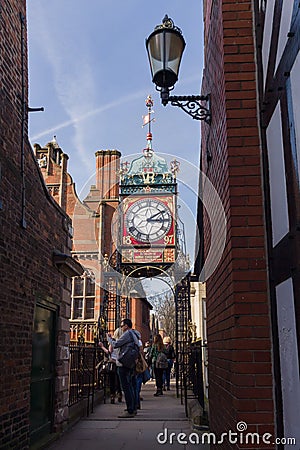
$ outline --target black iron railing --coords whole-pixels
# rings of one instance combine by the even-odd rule
[[[104,389],[105,385],[104,375],[101,370],[102,366],[101,362],[103,357],[103,352],[93,344],[76,344],[70,343],[70,363],[69,386],[69,406],[72,406],[86,399],[87,401],[87,416],[91,412],[93,412],[94,405],[95,391],[98,390]]]
[[[190,350],[188,372],[187,387],[192,391],[194,396],[199,402],[204,411],[205,410],[204,393],[203,375],[202,354],[202,341],[200,340],[190,344]]]

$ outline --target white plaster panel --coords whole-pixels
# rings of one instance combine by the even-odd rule
[[[298,161],[298,172],[300,175],[300,101],[299,103],[300,95],[300,53],[298,53],[295,62],[291,71],[291,82],[292,100],[294,120],[296,139],[297,163]]]
[[[281,380],[283,404],[284,437],[295,437],[298,444],[300,440],[299,413],[300,397],[299,369],[297,340],[295,316],[293,286],[292,278],[287,279],[276,287],[278,326],[280,354]]]
[[[267,70],[269,57],[270,47],[271,35],[272,33],[273,17],[275,0],[269,0],[266,5],[265,18],[264,30],[262,48],[262,61],[263,65],[264,85],[265,85]]]
[[[287,35],[290,30],[292,14],[293,10],[294,2],[292,1],[283,1],[282,13],[280,27],[279,35],[277,52],[276,59],[276,65],[275,72],[281,59],[288,37]]]
[[[287,198],[284,157],[283,150],[282,130],[280,105],[278,103],[267,130],[267,141],[269,165],[270,187],[271,205],[272,231],[273,247],[289,232],[289,224]]]

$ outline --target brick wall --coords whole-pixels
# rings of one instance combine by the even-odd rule
[[[209,374],[210,425],[212,431],[220,434],[229,430],[237,431],[235,426],[240,420],[247,423],[249,432],[274,433],[273,388],[271,354],[269,301],[267,289],[267,278],[260,146],[257,116],[257,109],[254,43],[253,32],[252,1],[218,0],[213,2],[207,1],[205,15],[205,66],[202,89],[203,93],[211,93],[212,115],[212,125],[203,127],[202,162],[203,170],[215,187],[221,199],[227,219],[227,238],[224,253],[217,269],[207,282],[207,311]],[[206,214],[204,221],[205,251],[207,256],[210,243],[210,227]],[[245,446],[226,442],[215,448],[245,448]],[[207,159],[207,151],[211,158]]]
[[[96,284],[94,315],[95,321],[82,321],[85,325],[85,341],[94,341],[94,327],[100,312],[100,305],[105,295],[104,285],[105,281],[105,274],[103,270],[103,257],[109,258],[114,255],[118,242],[119,224],[117,219],[119,203],[119,173],[121,152],[114,150],[100,150],[95,153],[96,161],[96,184],[91,186],[87,195],[82,202],[78,197],[73,180],[67,172],[67,167],[63,168],[62,162],[63,152],[55,140],[42,147],[38,144],[34,146],[37,159],[41,161],[41,156],[46,155],[46,163],[41,169],[46,185],[51,192],[55,201],[59,202],[63,179],[65,180],[64,193],[61,203],[66,206],[66,212],[71,217],[74,230],[73,245],[73,252],[85,268],[94,272]],[[143,342],[149,340],[150,333],[149,322],[149,303],[138,298],[129,300],[133,306],[131,310],[131,317],[135,325],[142,334]],[[109,307],[111,316],[108,322],[109,331],[114,332],[117,326],[115,322],[115,308],[116,300],[113,287],[110,298],[111,303]],[[125,316],[125,302],[121,302],[121,317]],[[77,326],[81,320],[76,318],[72,322],[74,329],[78,330]],[[71,340],[77,340],[77,331],[71,331]],[[148,319],[143,321],[144,316]]]
[[[0,306],[1,328],[0,350],[1,358],[0,407],[0,449],[26,450],[29,446],[29,419],[33,321],[36,302],[42,299],[59,306],[57,337],[58,347],[56,365],[57,370],[54,419],[56,429],[67,421],[68,385],[68,355],[66,351],[69,338],[69,331],[65,319],[69,313],[70,295],[70,281],[54,266],[52,258],[54,249],[64,253],[70,253],[71,243],[68,233],[68,218],[49,195],[46,189],[27,136],[27,112],[24,116],[24,140],[22,145],[22,102],[21,27],[20,12],[25,16],[25,0],[5,0],[1,2],[0,29],[0,66],[3,71],[0,78],[0,162],[1,166],[0,185],[0,251],[1,255],[0,274],[0,285],[1,297]],[[26,105],[28,88],[27,73],[26,23],[24,22],[24,89]],[[22,171],[22,147],[23,151],[23,174]]]
[[[133,329],[138,330],[141,334],[141,339],[144,345],[150,338],[150,320],[149,309],[150,305],[146,298],[134,297],[134,293],[130,299],[130,317],[132,321],[133,325]]]

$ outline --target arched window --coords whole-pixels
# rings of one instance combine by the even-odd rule
[[[79,277],[74,277],[72,283],[72,306],[71,319],[79,319],[83,320],[88,319],[94,319],[95,292],[95,275],[90,269],[86,269],[83,275]]]

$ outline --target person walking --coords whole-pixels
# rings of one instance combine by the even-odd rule
[[[143,350],[144,351],[144,355],[146,362],[147,362],[150,373],[151,379],[154,379],[154,371],[152,361],[151,363],[150,352],[152,347],[149,341],[147,341]]]
[[[121,355],[130,348],[132,348],[133,343],[139,348],[140,333],[132,329],[132,321],[128,318],[122,320],[121,326],[123,333],[121,337],[117,340],[114,340],[109,332],[107,336],[109,344],[112,345],[113,349],[120,349],[116,361],[117,369],[120,379],[122,389],[124,393],[127,409],[125,412],[117,417],[121,418],[134,418],[137,412],[137,395],[136,380],[135,367],[130,368],[123,365],[120,361]]]
[[[164,337],[163,341],[165,348],[165,352],[167,357],[168,363],[168,367],[164,370],[163,375],[163,390],[170,390],[170,386],[171,370],[172,369],[175,358],[175,352],[170,336],[165,336],[167,337]]]
[[[101,342],[98,343],[100,347],[107,356],[107,362],[112,364],[106,365],[109,367],[108,376],[109,383],[110,395],[111,404],[114,404],[116,396],[119,403],[123,402],[122,401],[122,391],[119,376],[117,372],[116,362],[117,358],[117,350],[110,345],[108,349],[103,346],[105,345]],[[120,327],[115,330],[114,335],[115,340],[120,338],[123,333],[121,327]]]
[[[154,336],[153,344],[150,351],[150,356],[154,369],[156,385],[157,390],[154,396],[159,396],[163,395],[163,375],[164,369],[166,369],[168,365],[164,347],[163,340],[160,334]]]

